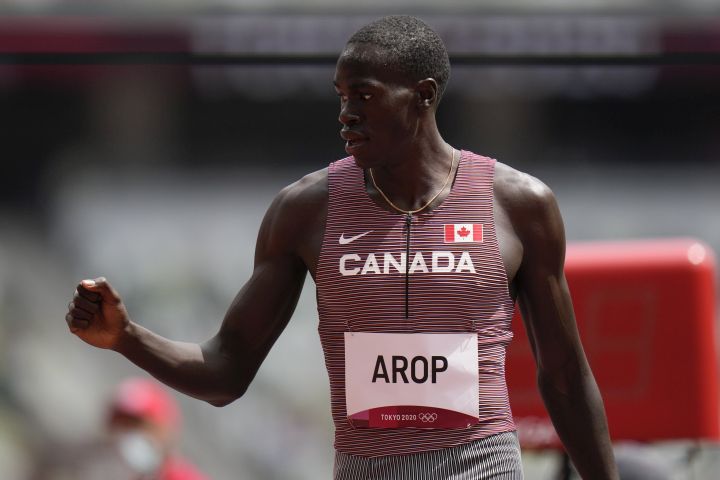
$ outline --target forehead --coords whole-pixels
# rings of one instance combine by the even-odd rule
[[[342,85],[381,84],[396,84],[407,85],[411,83],[409,79],[395,68],[387,51],[380,47],[368,44],[348,44],[337,61],[334,79],[334,83],[338,86]]]

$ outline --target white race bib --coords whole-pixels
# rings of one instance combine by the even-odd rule
[[[384,333],[345,332],[345,361],[346,409],[349,421],[358,428],[465,428],[477,423],[479,418],[478,361],[477,333],[439,333],[435,334],[415,333],[406,334]]]

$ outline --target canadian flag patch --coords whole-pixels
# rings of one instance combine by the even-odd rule
[[[476,224],[462,223],[460,224],[444,224],[444,239],[445,243],[483,243],[483,224]]]

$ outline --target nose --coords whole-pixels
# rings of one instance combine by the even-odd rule
[[[346,101],[341,105],[340,112],[338,119],[341,124],[348,126],[358,123],[359,119],[359,115],[355,109],[353,109],[350,101]]]

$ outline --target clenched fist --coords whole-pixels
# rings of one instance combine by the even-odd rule
[[[92,280],[84,280],[79,283],[74,294],[73,299],[68,306],[66,321],[71,332],[87,343],[99,348],[112,349],[117,346],[130,322],[129,317],[120,297],[103,276]]]

